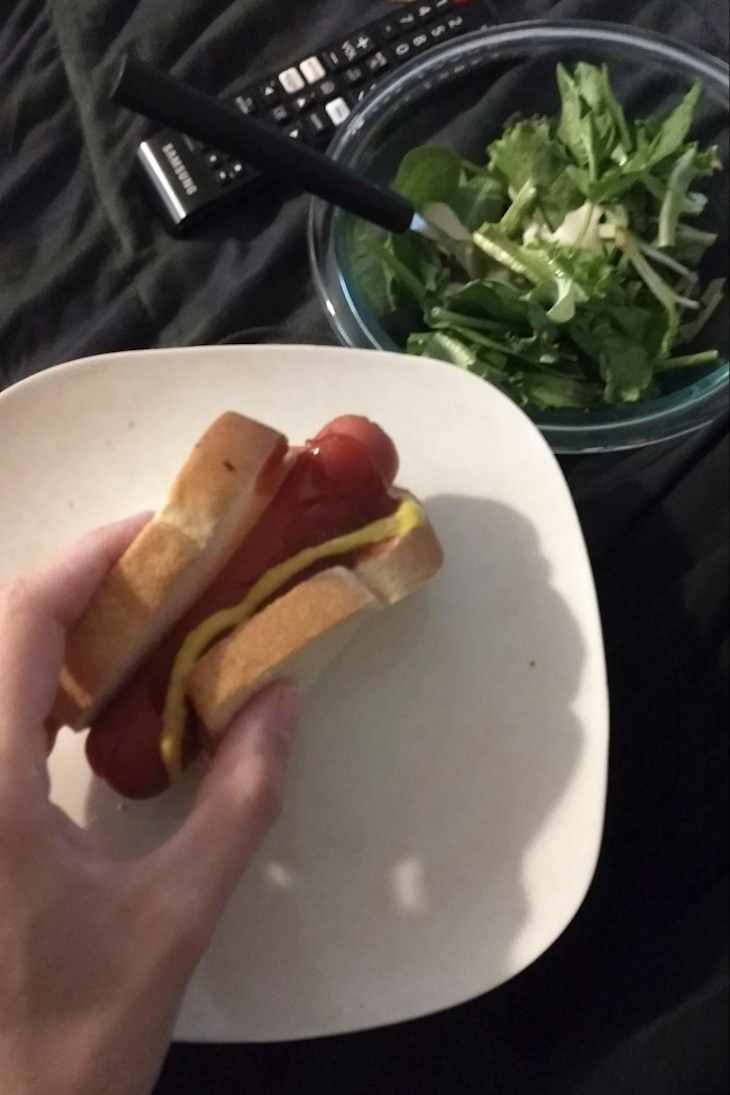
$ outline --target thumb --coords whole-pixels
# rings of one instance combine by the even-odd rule
[[[203,905],[200,911],[204,921],[214,924],[258,844],[275,819],[281,808],[285,773],[299,714],[299,694],[294,683],[279,682],[259,693],[232,722],[201,786],[193,811],[178,832],[154,857],[161,860],[153,873],[163,876],[177,893],[184,885],[187,898]]]

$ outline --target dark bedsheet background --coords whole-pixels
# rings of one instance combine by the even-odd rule
[[[727,938],[728,434],[727,421],[681,442],[635,453],[564,461],[590,547],[604,614],[613,708],[611,771],[606,836],[598,873],[583,910],[558,943],[527,972],[493,994],[429,1019],[355,1036],[282,1046],[172,1047],[159,1087],[159,1093],[296,1092],[379,1093],[641,1093],[707,1095],[727,1091]],[[148,126],[105,103],[100,92],[115,52],[126,45],[215,93],[270,72],[388,9],[384,0],[4,0],[0,25],[0,387],[65,359],[113,350],[210,342],[333,341],[309,281],[305,248],[305,200],[267,193],[183,243],[172,240],[149,213],[131,172],[133,151]],[[640,4],[594,0],[495,0],[503,20],[545,16],[608,18],[648,26],[727,57],[728,15],[724,0],[647,0]]]

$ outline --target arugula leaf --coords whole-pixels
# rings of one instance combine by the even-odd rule
[[[599,404],[602,396],[601,385],[547,372],[530,372],[524,376],[524,387],[529,402],[542,409],[580,409],[587,410]]]
[[[495,320],[465,315],[438,305],[434,305],[426,310],[425,317],[429,326],[439,329],[447,329],[453,327],[464,326],[501,335],[505,332],[505,325]]]
[[[585,168],[588,164],[588,156],[584,141],[584,133],[582,123],[583,115],[580,90],[577,83],[569,73],[563,64],[559,63],[556,70],[558,86],[561,99],[561,112],[558,130],[558,136],[571,152],[576,162]]]
[[[426,222],[423,234],[437,245],[439,250],[448,258],[452,258],[471,278],[480,276],[482,270],[470,232],[462,223],[451,207],[441,202],[431,202],[423,205],[423,215]]]
[[[408,293],[422,308],[425,304],[428,294],[427,288],[418,275],[411,270],[408,265],[399,259],[392,250],[384,248],[382,252],[383,261],[390,270],[394,277],[394,281]]]
[[[490,173],[482,172],[459,185],[452,198],[451,207],[458,218],[469,231],[473,231],[486,221],[494,222],[499,220],[507,206],[508,200],[504,184]]]
[[[508,236],[515,234],[522,226],[527,213],[531,210],[537,197],[537,188],[531,180],[527,180],[516,194],[511,204],[499,221],[499,227]]]
[[[504,178],[514,199],[527,182],[537,187],[537,203],[550,228],[560,223],[569,210],[581,204],[582,195],[568,171],[573,161],[556,136],[548,119],[539,116],[529,119],[521,119],[508,127],[500,138],[492,142],[488,148],[490,168]]]
[[[675,356],[671,358],[665,359],[658,364],[657,371],[662,372],[677,368],[694,367],[699,365],[712,363],[718,361],[720,356],[718,350],[709,350],[685,355]]]
[[[520,373],[510,374],[504,371],[505,357],[492,351],[477,353],[452,334],[443,332],[429,333],[425,332],[411,335],[407,345],[407,352],[417,356],[427,356],[446,361],[470,371],[492,383],[520,405],[524,405],[528,402]]]
[[[412,354],[432,357],[437,359],[446,361],[465,369],[470,369],[476,364],[477,356],[473,350],[456,338],[443,332],[425,332],[413,334],[408,338],[407,351]]]
[[[462,286],[454,286],[445,294],[445,303],[449,310],[462,315],[496,322],[506,327],[519,330],[527,330],[537,325],[529,305],[521,292],[508,282],[486,279],[468,283]],[[547,320],[543,326],[553,327]]]
[[[538,291],[538,299],[551,301],[551,306],[547,313],[548,317],[556,323],[566,323],[573,317],[577,300],[586,299],[584,293],[546,247],[519,245],[505,236],[496,226],[484,225],[474,236],[475,244],[511,271],[532,283]]]
[[[698,315],[688,323],[681,326],[678,335],[678,340],[681,344],[693,341],[702,330],[720,305],[724,299],[727,282],[725,278],[717,278],[710,281],[702,297],[702,308]]]
[[[543,334],[536,334],[528,338],[516,337],[508,332],[502,331],[500,337],[485,334],[468,325],[469,321],[465,320],[460,323],[452,323],[449,328],[466,342],[491,351],[503,356],[515,358],[528,363],[537,364],[554,364],[559,356],[556,344]]]
[[[613,334],[602,341],[599,354],[600,373],[605,383],[604,399],[609,403],[638,402],[653,380],[653,368],[646,349],[640,343],[618,334]]]
[[[680,222],[677,227],[675,243],[672,253],[677,260],[684,262],[691,266],[698,267],[707,250],[717,242],[718,238],[717,233],[705,231]]]
[[[661,207],[656,244],[659,248],[672,247],[676,240],[676,232],[683,201],[686,195],[690,184],[695,175],[696,145],[690,145],[677,161],[669,178],[666,194]]]
[[[697,274],[691,270],[688,266],[684,265],[676,258],[669,254],[667,250],[663,250],[642,240],[637,236],[638,244],[642,252],[650,259],[668,268],[681,276],[688,286],[697,282],[698,278]]]
[[[617,238],[617,244],[626,255],[638,274],[651,292],[661,303],[667,314],[667,331],[662,341],[661,354],[667,357],[678,332],[680,320],[678,306],[699,309],[697,302],[680,296],[672,288],[650,264],[642,253],[631,233],[622,229]]]
[[[354,283],[377,313],[384,315],[391,311],[394,305],[392,290],[393,274],[386,265],[383,256],[385,237],[383,231],[362,220],[353,219],[350,240],[350,261]]]
[[[609,76],[608,67],[604,64],[601,69],[601,75],[600,79],[604,106],[613,120],[622,151],[627,155],[633,150],[633,138],[622,107],[614,95]]]
[[[586,357],[598,365],[601,341],[613,333],[611,318],[600,310],[595,308],[585,308],[580,310],[569,324],[568,333],[573,342],[577,345]]]
[[[596,251],[553,241],[543,241],[540,247],[547,261],[576,283],[578,300],[583,302],[593,299],[623,299],[623,276],[609,260],[603,250]]]
[[[667,320],[664,312],[659,306],[649,307],[634,304],[615,306],[604,306],[607,314],[613,318],[616,327],[626,335],[645,348],[650,360],[655,361],[661,354],[662,344],[667,332]]]
[[[713,145],[702,149],[698,148],[696,153],[695,162],[695,172],[698,177],[711,175],[717,171],[722,170],[723,166],[719,153],[718,147]]]
[[[570,326],[570,335],[586,355],[599,363],[602,343],[618,334],[644,346],[652,360],[660,353],[661,342],[666,330],[666,318],[659,306],[653,309],[632,303],[610,304],[603,302],[591,302],[577,314]]]
[[[427,294],[433,294],[445,289],[448,279],[447,273],[444,269],[437,251],[435,245],[418,233],[410,231],[392,237],[392,255],[417,278]]]
[[[502,175],[512,191],[516,194],[528,180],[540,188],[551,185],[563,171],[569,161],[552,135],[549,120],[538,116],[533,118],[519,120],[504,132],[502,136],[491,143],[488,149],[490,167]]]
[[[662,123],[659,131],[653,141],[649,153],[649,161],[646,167],[656,164],[678,150],[686,140],[702,90],[701,82],[696,80],[680,103]]]
[[[653,378],[652,362],[658,352],[667,323],[661,315],[636,306],[591,304],[580,312],[570,324],[570,335],[589,358],[597,364],[599,373],[604,383],[603,399],[608,403],[637,402],[651,385]]]
[[[583,138],[588,159],[588,171],[591,182],[597,182],[602,168],[603,159],[607,158],[595,115],[589,112],[582,121]],[[609,147],[609,155],[613,141]]]
[[[621,166],[633,148],[633,139],[622,108],[613,94],[606,66],[598,67],[580,61],[572,78],[563,65],[558,66],[557,76],[561,99],[561,114],[559,135],[571,151],[576,162],[588,174],[579,176],[586,196],[593,197],[587,186],[597,182],[605,165],[614,161]]]
[[[411,150],[404,156],[393,184],[394,189],[410,200],[420,210],[426,202],[443,202],[450,203],[459,185],[461,174],[461,158],[448,148],[437,146],[423,146]]]
[[[596,114],[603,112],[605,106],[604,99],[604,85],[602,77],[602,70],[596,66],[583,62],[578,62],[574,71],[574,82],[581,97]]]
[[[595,181],[590,178],[587,172],[571,165],[567,170],[568,175],[578,190],[591,201],[598,204],[603,204],[616,201],[623,198],[643,178],[643,169],[630,171],[625,167],[609,168]]]
[[[623,165],[623,172],[628,176],[640,176],[659,166],[669,157],[681,151],[691,125],[693,116],[701,93],[701,83],[696,81],[675,109],[664,119],[657,117],[637,120],[634,125],[635,141],[635,150]],[[708,167],[711,162],[712,157],[708,156],[705,161]]]
[[[452,324],[451,329],[463,342],[491,352],[490,359],[502,360],[505,365],[507,357],[523,358],[522,354],[512,347],[506,339],[501,340],[490,337],[464,324]]]
[[[641,174],[639,180],[648,193],[661,204],[665,197],[669,178],[660,177],[657,168],[653,172]],[[692,191],[687,193],[681,201],[680,214],[685,215],[696,216],[702,213],[707,203],[707,196],[696,191]],[[632,225],[633,229],[638,229],[638,225]]]
[[[572,173],[571,165],[568,165],[549,187],[538,192],[538,205],[549,226],[555,228],[561,223],[569,212],[582,204],[585,195],[576,182]]]

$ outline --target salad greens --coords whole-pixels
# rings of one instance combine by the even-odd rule
[[[585,408],[638,401],[656,394],[658,377],[665,371],[714,361],[718,351],[677,354],[675,349],[695,339],[724,298],[724,278],[701,288],[697,268],[717,236],[688,222],[704,210],[707,198],[694,186],[722,166],[715,147],[703,147],[687,139],[702,88],[697,82],[668,116],[628,120],[612,89],[607,68],[579,62],[571,72],[562,64],[556,69],[561,108],[559,117],[513,117],[489,147],[486,165],[473,164],[444,146],[415,147],[403,159],[393,186],[412,201],[428,223],[425,232],[383,237],[366,224],[355,227],[354,275],[375,308],[398,324],[409,352],[444,359],[489,379],[522,404],[543,408]]]

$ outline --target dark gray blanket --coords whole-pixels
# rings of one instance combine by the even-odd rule
[[[471,1093],[710,1095],[727,1090],[727,912],[728,452],[727,421],[680,443],[630,454],[564,461],[591,549],[605,620],[613,709],[611,772],[606,838],[597,876],[584,908],[559,942],[527,972],[495,993],[439,1016],[363,1035],[274,1047],[173,1047],[158,1089],[162,1093],[303,1092],[444,1095]],[[305,246],[305,200],[269,189],[188,241],[174,241],[150,213],[132,171],[133,150],[150,127],[103,101],[110,61],[126,46],[217,94],[265,75],[389,9],[386,0],[4,0],[0,31],[0,387],[60,361],[87,354],[131,348],[217,342],[332,341],[310,283]],[[543,16],[606,18],[648,26],[726,57],[729,19],[725,0],[562,0],[495,0],[504,20]]]

